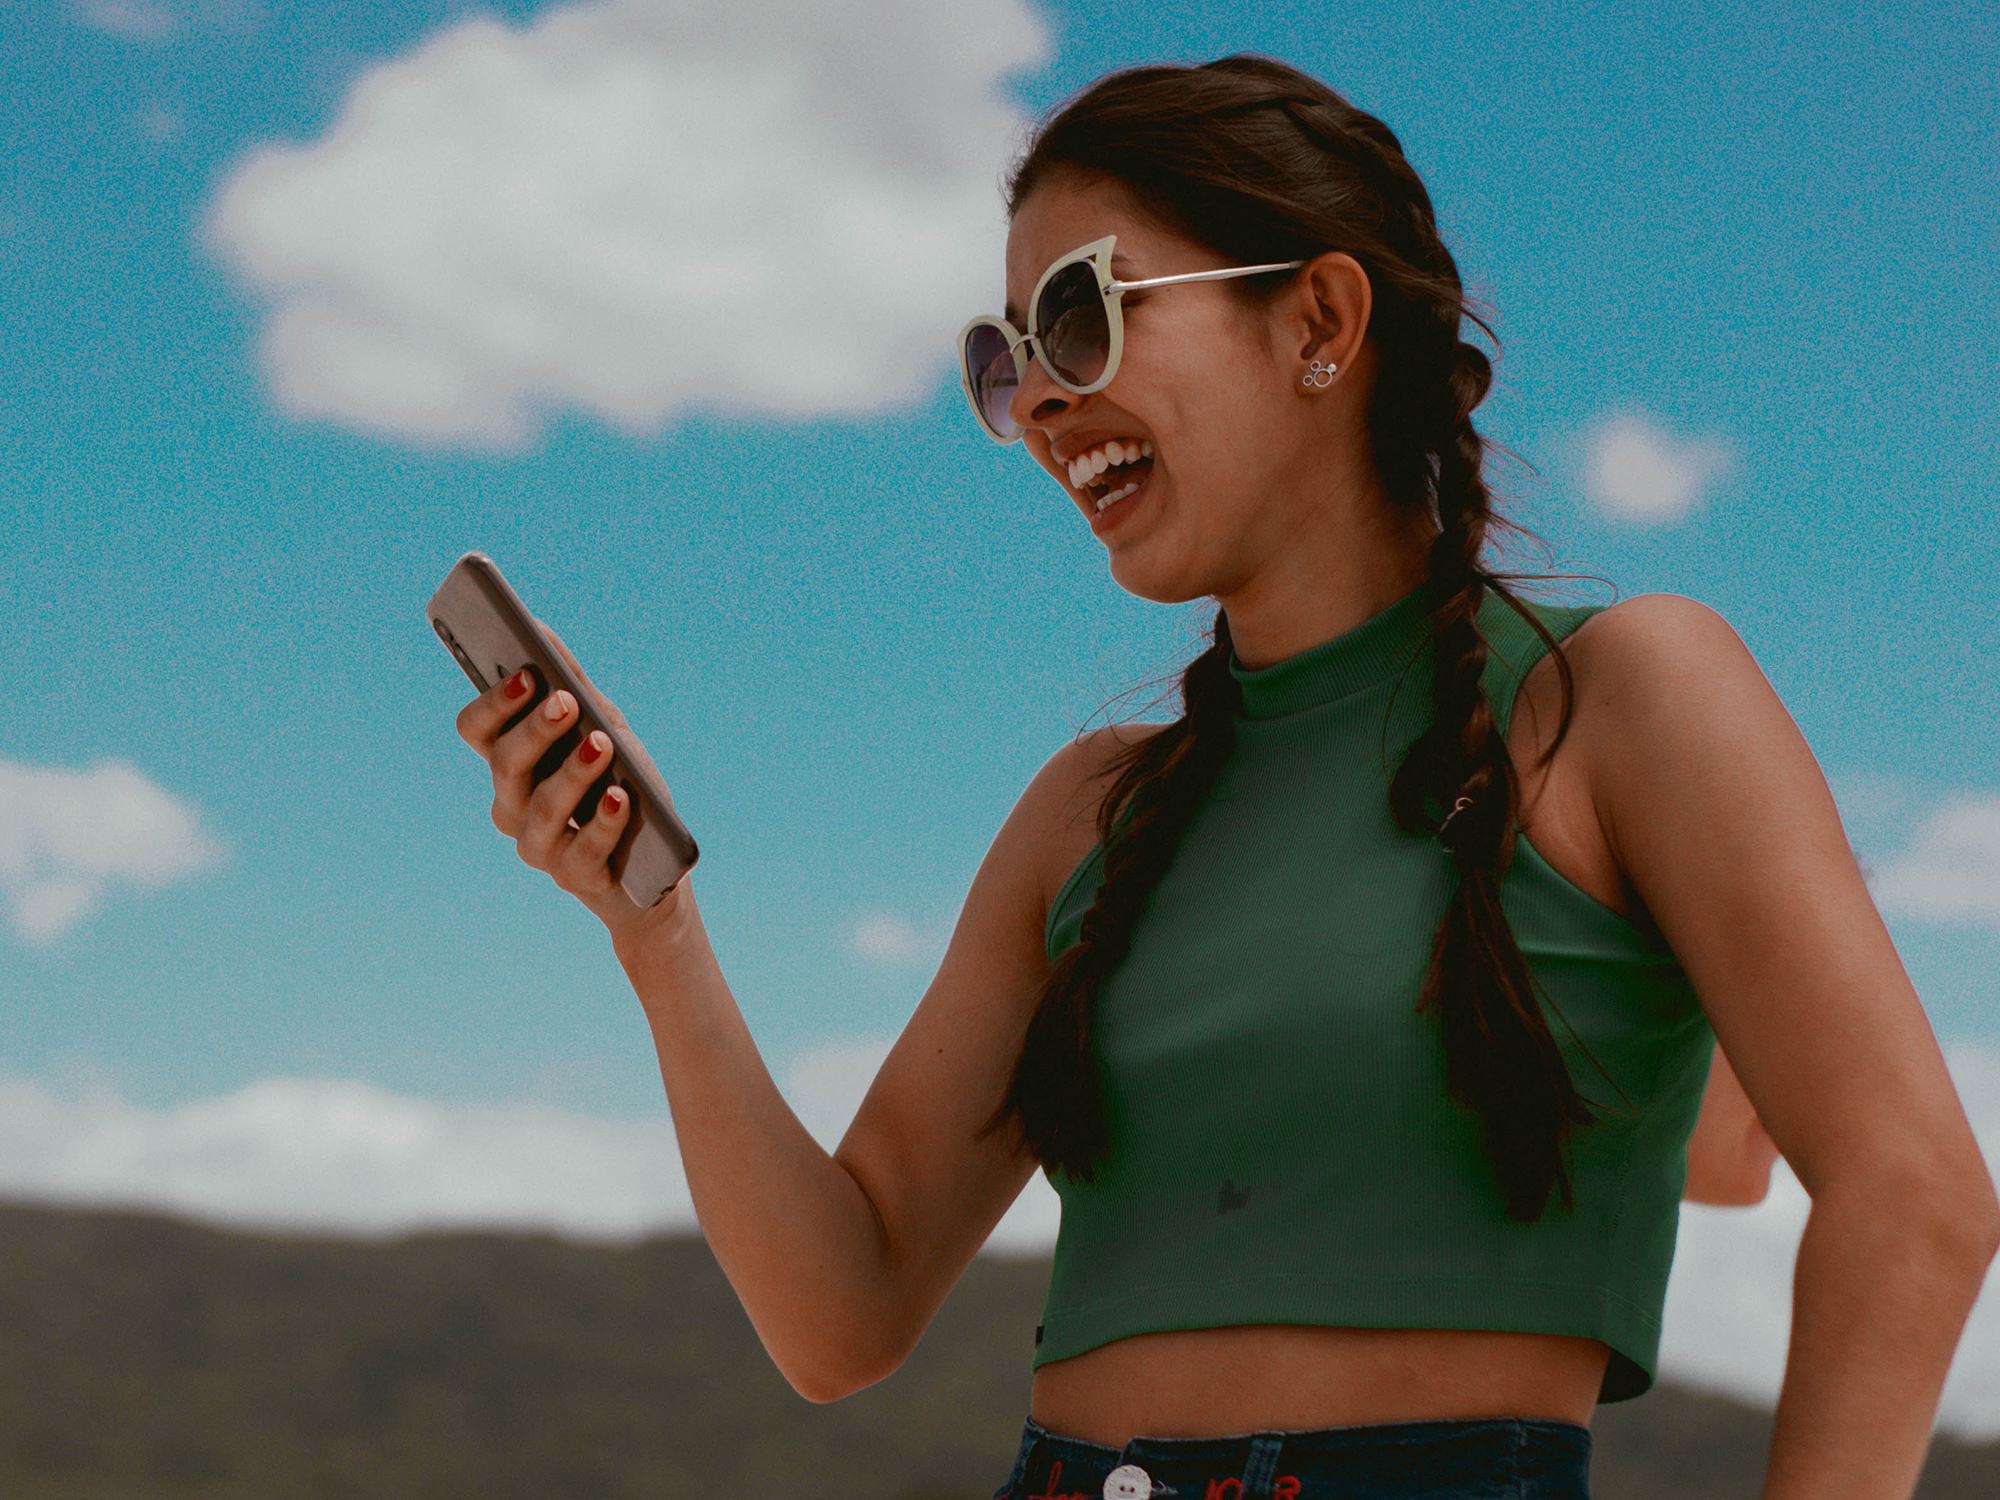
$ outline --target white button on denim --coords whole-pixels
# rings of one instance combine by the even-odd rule
[[[1105,1500],[1150,1500],[1153,1490],[1152,1481],[1144,1469],[1136,1465],[1126,1464],[1113,1469],[1105,1480],[1102,1493]]]

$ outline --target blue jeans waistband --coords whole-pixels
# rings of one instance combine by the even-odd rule
[[[1508,1418],[1392,1423],[1199,1439],[1135,1439],[1119,1449],[1065,1437],[1026,1422],[1012,1477],[993,1500],[1102,1500],[1108,1476],[1125,1465],[1137,1466],[1152,1500],[1488,1500],[1587,1500],[1591,1436],[1588,1428],[1564,1421]],[[1120,1494],[1131,1494],[1136,1475],[1121,1476]]]

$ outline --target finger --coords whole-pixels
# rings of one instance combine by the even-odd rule
[[[465,706],[457,715],[456,728],[461,738],[484,758],[490,758],[491,748],[510,720],[521,713],[527,705],[534,686],[533,675],[524,667],[495,684]]]
[[[595,803],[594,814],[568,842],[553,873],[560,886],[588,900],[611,895],[618,883],[608,867],[608,861],[629,820],[631,798],[624,788],[612,784]]]
[[[621,729],[629,728],[621,711],[597,688],[576,658],[557,633],[544,622],[540,622],[558,653],[575,674],[590,696],[596,700],[593,706],[609,723]]]
[[[487,752],[494,786],[494,823],[512,837],[519,837],[536,782],[554,768],[543,764],[552,747],[578,727],[579,712],[575,697],[559,688],[517,724],[500,735]]]
[[[612,742],[602,730],[593,730],[529,796],[523,828],[517,840],[520,856],[534,867],[552,871],[576,832],[573,816],[589,818],[597,800],[593,796],[589,807],[582,806],[593,782],[606,778],[611,766]]]

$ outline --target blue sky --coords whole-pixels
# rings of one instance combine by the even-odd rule
[[[941,353],[888,392],[834,384],[780,399],[753,394],[811,359],[781,327],[741,356],[751,396],[695,388],[649,417],[549,396],[513,436],[417,434],[291,396],[262,340],[284,296],[245,271],[219,203],[259,148],[324,143],[358,87],[482,16],[526,34],[552,7],[29,1],[0,17],[1,187],[0,650],[17,706],[0,724],[0,764],[68,777],[120,762],[194,820],[207,856],[149,880],[86,872],[92,906],[39,932],[0,927],[0,1074],[167,1108],[279,1075],[352,1080],[447,1103],[535,1101],[610,1117],[658,1114],[662,1102],[642,1022],[593,920],[519,865],[486,821],[483,775],[450,731],[463,682],[422,624],[421,603],[459,552],[489,551],[627,709],[703,843],[700,897],[727,974],[774,1065],[825,1043],[885,1036],[910,1012],[978,857],[1034,768],[1106,700],[1177,665],[1197,618],[1123,597],[1073,510],[1024,456],[975,433]],[[2000,22],[1990,7],[1186,5],[1032,5],[1041,44],[980,21],[979,45],[1003,59],[992,115],[1036,113],[1111,65],[1266,50],[1314,71],[1387,119],[1428,181],[1466,276],[1494,304],[1505,349],[1485,428],[1534,467],[1501,478],[1564,569],[1705,600],[1742,632],[1830,773],[1866,862],[1896,875],[1891,930],[1944,1038],[2000,1048],[2000,762],[1992,569],[2000,555],[1996,303],[2000,285]],[[1623,431],[1668,500],[1621,515],[1603,444]],[[966,300],[944,329],[1000,297],[998,260],[918,273]],[[957,5],[937,5],[912,57],[956,59]],[[15,775],[16,829],[47,782]]]

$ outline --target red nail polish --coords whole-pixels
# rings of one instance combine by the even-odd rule
[[[505,696],[510,699],[515,699],[525,695],[529,688],[529,674],[523,669],[510,677],[504,687]]]
[[[578,752],[579,761],[585,765],[593,764],[602,754],[594,734],[585,739]]]
[[[601,800],[601,812],[607,815],[614,815],[622,811],[625,804],[625,793],[619,788],[613,787],[608,789]]]

